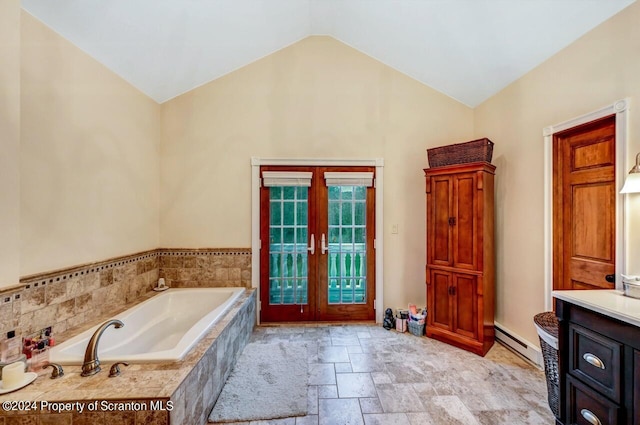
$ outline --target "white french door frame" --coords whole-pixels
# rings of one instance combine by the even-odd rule
[[[251,201],[252,220],[252,287],[260,291],[260,251],[261,247],[260,234],[260,166],[342,166],[346,167],[369,166],[374,166],[376,170],[374,186],[375,190],[375,285],[375,297],[374,304],[376,323],[381,323],[383,318],[383,223],[383,172],[384,162],[383,158],[367,159],[305,159],[283,158],[269,158],[251,157],[252,176],[251,187],[252,203]],[[258,295],[258,304],[257,313],[259,322],[260,298]]]
[[[552,294],[553,286],[553,134],[611,115],[615,115],[615,129],[616,133],[615,148],[616,169],[615,173],[616,191],[616,257],[615,264],[616,276],[615,289],[622,289],[620,273],[627,273],[626,266],[628,262],[628,239],[625,234],[625,230],[628,226],[624,194],[619,193],[624,183],[628,170],[628,113],[631,101],[627,98],[617,101],[600,109],[548,127],[543,128],[544,148],[544,251],[545,309],[550,312],[553,308],[553,299]]]

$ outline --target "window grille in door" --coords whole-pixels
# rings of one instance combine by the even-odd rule
[[[328,244],[329,254],[328,268],[329,284],[329,295],[328,300],[330,304],[343,304],[362,303],[366,302],[366,200],[366,186],[332,186],[328,188],[329,192],[328,208],[329,212],[328,229],[329,240]]]

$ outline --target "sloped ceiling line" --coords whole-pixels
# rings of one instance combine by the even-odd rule
[[[161,103],[224,75],[310,35],[329,35],[447,95],[471,107],[476,106],[547,59],[591,29],[629,5],[636,0],[517,0],[176,0],[21,0],[24,9],[146,94]]]

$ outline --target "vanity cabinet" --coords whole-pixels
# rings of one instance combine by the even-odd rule
[[[559,380],[561,399],[559,424],[578,424],[611,425],[615,424],[640,425],[640,329],[637,325],[562,299],[556,298],[556,314],[559,320]],[[615,291],[602,291],[602,295],[608,297],[624,297]]]
[[[426,336],[433,338],[484,356],[494,342],[494,179],[495,167],[489,163],[480,162],[429,168],[424,170],[426,178],[427,242],[426,274],[427,308]]]

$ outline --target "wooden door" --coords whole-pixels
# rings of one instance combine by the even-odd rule
[[[262,177],[271,172],[289,176],[293,173],[308,173],[312,178],[302,186],[298,177],[283,178],[282,183],[270,183],[261,187],[261,262],[260,279],[261,321],[268,322],[357,320],[374,320],[375,278],[375,199],[374,186],[360,182],[327,183],[324,172],[357,172],[375,174],[375,167],[306,167],[266,166],[261,168]]]
[[[453,186],[451,177],[447,175],[440,175],[431,177],[430,182],[430,192],[429,201],[427,204],[429,227],[427,250],[428,250],[427,263],[431,265],[451,266],[453,262],[452,248],[453,240],[453,222],[454,218],[453,211]]]
[[[483,322],[478,320],[478,297],[477,276],[473,275],[459,274],[454,274],[453,279],[452,292],[454,309],[453,310],[453,319],[454,332],[461,335],[474,339],[478,339],[478,325]]]
[[[554,289],[614,289],[615,259],[615,199],[616,195],[615,178],[615,115],[554,134],[554,192],[553,196],[554,262]]]
[[[428,325],[449,331],[453,331],[453,309],[451,296],[452,280],[452,273],[435,269],[431,269],[430,272],[427,298],[428,300],[428,316],[427,314]]]
[[[318,301],[314,295],[317,291],[317,269],[318,257],[315,250],[316,206],[316,197],[312,177],[310,186],[300,186],[294,185],[269,187],[262,185],[260,194],[261,210],[260,292],[261,308],[260,315],[262,321],[308,321],[314,319]],[[314,167],[284,168],[280,167],[262,167],[261,172],[280,171],[313,173]]]
[[[461,173],[453,176],[453,184],[454,190],[453,205],[454,211],[452,223],[453,237],[453,266],[457,268],[472,270],[477,270],[477,254],[478,250],[477,243],[477,222],[476,217],[478,205],[477,188],[477,175],[474,171],[473,173]]]
[[[328,185],[321,179],[321,187],[318,191],[318,229],[320,248],[320,254],[318,258],[318,299],[317,320],[324,321],[353,320],[375,320],[375,312],[373,307],[375,295],[375,259],[374,246],[375,224],[375,191],[373,187],[346,185]],[[374,172],[375,168],[322,167],[318,172],[365,171]],[[324,239],[326,250],[322,249]]]

